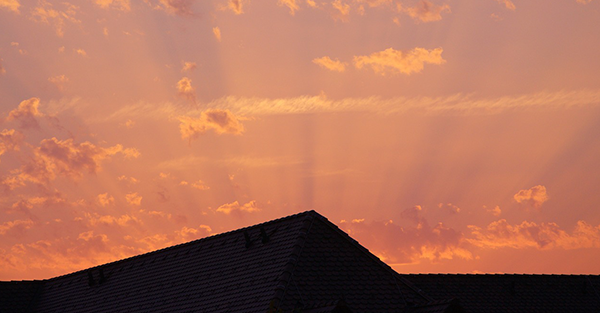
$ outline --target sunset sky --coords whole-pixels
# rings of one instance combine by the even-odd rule
[[[600,273],[600,0],[84,0],[0,0],[0,280],[43,279],[311,209],[325,216],[400,273]]]

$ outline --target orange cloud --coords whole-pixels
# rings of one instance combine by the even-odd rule
[[[332,71],[344,72],[345,71],[346,63],[343,63],[338,60],[333,60],[327,56],[324,56],[324,57],[313,59],[313,63],[317,64],[322,67],[328,69]]]
[[[104,207],[110,205],[114,204],[114,197],[108,195],[108,193],[103,193],[105,194],[100,194],[97,196],[97,200],[100,205]]]
[[[19,149],[24,137],[22,133],[17,131],[13,129],[7,130],[9,129],[5,129],[0,132],[0,156],[6,152],[10,150],[19,150]]]
[[[2,74],[6,73],[6,71],[2,65],[2,60],[0,57],[0,74]]]
[[[226,214],[230,214],[230,213],[235,211],[240,212],[246,212],[250,213],[260,211],[260,209],[257,204],[255,200],[252,200],[245,204],[241,205],[240,205],[238,201],[234,201],[234,202],[222,205],[218,208],[217,208],[216,212],[218,212]]]
[[[95,3],[102,8],[105,9],[113,8],[118,10],[125,11],[130,11],[131,9],[129,0],[95,0]]]
[[[182,74],[184,72],[191,71],[195,70],[197,68],[197,64],[194,62],[184,62],[183,66],[181,70]]]
[[[29,229],[33,226],[34,222],[30,220],[16,220],[14,221],[10,221],[0,224],[0,235],[4,235],[13,232],[11,233],[16,233],[21,234],[24,230]]]
[[[101,169],[100,164],[102,161],[118,153],[123,153],[123,148],[120,144],[107,148],[98,147],[88,142],[78,144],[69,139],[62,141],[54,138],[42,140],[40,146],[34,149],[33,154],[29,159],[28,162],[19,169],[12,172],[13,175],[6,178],[2,181],[2,185],[10,189],[25,185],[27,181],[42,185],[46,185],[60,175],[61,176],[76,179],[82,177],[84,172],[95,174]]]
[[[49,81],[55,85],[59,90],[59,91],[63,91],[65,86],[65,84],[69,82],[69,78],[64,75],[61,75],[57,76],[48,78],[48,82]]]
[[[198,180],[197,182],[192,183],[191,187],[201,190],[209,190],[210,188],[209,186],[205,185],[205,184],[202,180]]]
[[[538,185],[528,189],[524,190],[520,190],[517,194],[514,195],[514,198],[517,203],[528,205],[539,209],[542,205],[542,204],[548,200],[548,197],[545,186]]]
[[[472,253],[462,247],[463,237],[462,233],[439,223],[433,227],[429,226],[426,220],[420,216],[421,206],[416,206],[403,212],[404,218],[415,222],[415,226],[404,227],[391,221],[383,222],[366,222],[362,219],[356,219],[351,222],[341,221],[340,227],[346,231],[354,238],[358,240],[376,255],[389,264],[415,263],[422,259],[433,261],[458,258],[463,259],[473,259]]]
[[[194,1],[192,0],[159,0],[162,6],[161,8],[170,13],[175,14],[180,16],[189,17],[196,16],[192,9]]]
[[[183,139],[188,138],[191,140],[211,129],[218,134],[229,134],[240,135],[244,130],[244,128],[240,121],[228,110],[210,109],[200,113],[200,117],[196,119],[191,117],[185,116],[179,117],[180,125],[180,131]]]
[[[504,218],[491,223],[484,229],[470,225],[472,239],[467,239],[468,242],[478,247],[491,249],[506,248],[523,249],[527,248],[548,249],[565,249],[596,248],[600,247],[600,225],[597,227],[591,226],[583,221],[579,221],[573,233],[569,234],[563,230],[555,223],[543,223],[539,224],[525,221],[517,225],[510,225]]]
[[[593,0],[577,0],[577,3],[583,4],[587,4],[591,2]]]
[[[196,98],[195,89],[191,86],[192,80],[187,77],[184,77],[180,80],[179,80],[176,87],[179,95],[195,103],[196,102]]]
[[[221,32],[219,28],[220,27],[214,27],[212,30],[214,35],[217,40],[217,41],[221,42]]]
[[[142,197],[137,192],[133,192],[125,195],[125,198],[128,204],[136,206],[140,206],[141,205]]]
[[[337,20],[347,21],[350,13],[350,5],[343,3],[342,0],[336,0],[332,2],[332,4],[333,8],[337,10],[336,15],[335,13],[333,17],[336,21]]]
[[[85,213],[89,226],[104,225],[115,225],[123,227],[137,225],[142,224],[142,221],[135,217],[130,215],[126,214],[119,216],[104,215],[100,215],[96,213],[91,214],[89,213]]]
[[[59,38],[64,36],[64,29],[66,25],[66,22],[70,22],[74,24],[79,24],[82,22],[74,17],[77,13],[78,7],[73,5],[65,2],[61,4],[67,8],[63,11],[55,10],[52,5],[46,1],[40,1],[39,6],[34,8],[31,14],[31,17],[34,21],[43,23],[48,24],[52,23],[55,29],[56,34]]]
[[[486,211],[497,217],[501,215],[502,212],[499,206],[496,206],[492,209],[487,209],[486,205],[485,207],[484,205],[484,209],[486,209]]]
[[[19,10],[20,4],[18,0],[0,0],[0,8],[6,9],[14,12],[19,13]]]
[[[511,0],[496,0],[498,3],[503,4],[504,4],[507,9],[515,11],[516,7],[514,4]],[[580,1],[582,0],[578,0],[578,2]]]
[[[278,4],[281,6],[285,5],[286,6],[290,9],[290,13],[291,15],[295,15],[295,11],[299,10],[299,7],[295,0],[278,0]]]
[[[241,0],[229,0],[227,8],[231,9],[236,15],[238,15],[243,14],[243,1]]]
[[[432,50],[428,50],[423,48],[415,48],[409,51],[400,51],[389,48],[383,51],[373,53],[368,56],[355,56],[354,61],[355,67],[360,69],[366,66],[370,67],[377,73],[382,75],[401,73],[409,75],[413,73],[417,73],[422,71],[425,63],[434,64],[442,64],[446,62],[441,55],[443,51],[441,47]]]
[[[197,228],[192,228],[184,226],[179,230],[175,231],[177,239],[181,239],[177,241],[185,242],[205,237],[211,234],[212,230],[208,225],[201,225]]]
[[[369,7],[376,7],[384,5],[387,5],[392,3],[392,0],[359,0],[356,2],[361,3],[367,3]]]
[[[9,112],[9,114],[6,120],[9,121],[17,121],[20,125],[21,128],[26,129],[32,128],[39,129],[39,124],[36,118],[44,115],[39,112],[38,108],[40,103],[40,98],[30,98],[30,99],[22,101],[17,108]]]
[[[75,50],[74,50],[77,54],[83,56],[83,57],[87,56],[87,52],[85,50],[81,49],[77,49]]]
[[[398,4],[398,11],[403,12],[407,14],[415,20],[419,20],[423,22],[429,22],[438,21],[442,19],[442,13],[444,12],[451,13],[450,8],[448,4],[440,5],[436,5],[427,0],[421,0],[413,7],[404,7],[400,4]]]
[[[460,212],[461,210],[459,207],[451,203],[444,204],[439,202],[438,207],[447,211],[453,214],[456,214]]]

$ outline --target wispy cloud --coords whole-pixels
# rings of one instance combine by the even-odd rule
[[[183,116],[179,117],[180,125],[180,131],[183,139],[187,138],[191,140],[204,133],[209,130],[213,130],[216,134],[229,134],[240,135],[245,130],[239,119],[232,114],[229,110],[210,109],[202,112],[198,118],[195,118],[187,116]]]

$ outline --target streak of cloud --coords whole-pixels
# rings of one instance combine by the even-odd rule
[[[219,27],[213,27],[213,29],[212,30],[214,35],[217,40],[217,41],[221,42],[221,32]]]

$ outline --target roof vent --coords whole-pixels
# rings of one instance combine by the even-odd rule
[[[266,232],[264,228],[265,227],[260,227],[260,230],[261,240],[263,244],[267,243],[269,241],[269,237]]]
[[[245,246],[247,248],[249,248],[250,247],[252,243],[251,242],[250,237],[247,231],[245,230],[244,230]]]

